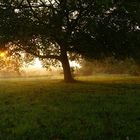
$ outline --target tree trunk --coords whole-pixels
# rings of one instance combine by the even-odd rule
[[[69,62],[67,54],[68,53],[64,50],[62,50],[61,53],[61,61],[63,69],[64,77],[64,81],[68,83],[74,82],[74,81],[71,71]]]

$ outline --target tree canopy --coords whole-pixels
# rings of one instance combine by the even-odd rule
[[[15,44],[19,48],[40,58],[45,59],[54,59],[61,62],[64,72],[64,80],[67,82],[73,81],[70,69],[67,52],[80,54],[85,57],[93,57],[99,59],[103,58],[107,56],[113,56],[120,59],[127,57],[131,57],[138,61],[140,56],[140,16],[139,18],[140,10],[140,2],[136,0],[132,2],[128,0],[124,1],[124,0],[115,1],[109,0],[101,1],[103,0],[2,0],[0,3],[0,43],[2,48],[7,44]]]

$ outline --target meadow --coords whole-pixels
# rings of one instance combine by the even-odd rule
[[[71,84],[67,84],[62,81],[62,79],[53,79],[45,77],[31,78],[18,78],[0,79],[0,140],[139,140],[140,138],[140,77],[116,76],[92,76],[87,77],[83,77],[77,78],[77,82]]]

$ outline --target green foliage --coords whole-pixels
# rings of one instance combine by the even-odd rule
[[[34,140],[51,140],[49,139],[74,140],[80,139],[89,140],[93,139],[104,140],[112,139],[115,140],[123,140],[127,138],[132,139],[139,139],[139,132],[140,128],[139,124],[140,118],[139,119],[140,109],[140,100],[139,102],[140,94],[139,95],[140,87],[140,81],[139,77],[135,78],[131,77],[87,77],[81,77],[79,83],[71,84],[66,84],[59,80],[49,80],[48,81],[49,77],[45,78],[32,79],[9,79],[1,80],[0,87],[0,115],[1,113],[0,122],[0,138],[4,140],[23,140],[27,139]]]

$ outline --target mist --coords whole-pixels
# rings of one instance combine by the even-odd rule
[[[79,62],[75,61],[70,61],[71,70],[72,74],[74,77],[83,76],[90,76],[109,74],[129,75],[134,76],[139,76],[140,74],[140,66],[132,59],[118,60],[114,59],[116,58],[110,57],[103,60],[96,60],[94,59],[90,60],[86,60],[84,59]],[[21,65],[16,62],[12,60],[12,61],[5,62],[1,61],[1,65],[3,65],[3,69],[1,66],[0,73],[0,78],[23,77],[21,78],[38,77],[43,77],[58,78],[63,77],[63,71],[62,67],[51,66],[48,68],[43,67],[42,63],[41,62],[37,57],[31,64],[27,64],[24,62],[25,63]]]
[[[138,76],[140,75],[140,65],[137,64],[133,59],[129,58],[122,60],[118,60],[112,57],[108,57],[103,60],[94,60],[96,59],[88,60],[83,60],[81,64],[81,68],[78,70],[77,74],[80,75],[88,76],[93,75],[111,74],[125,75]]]

